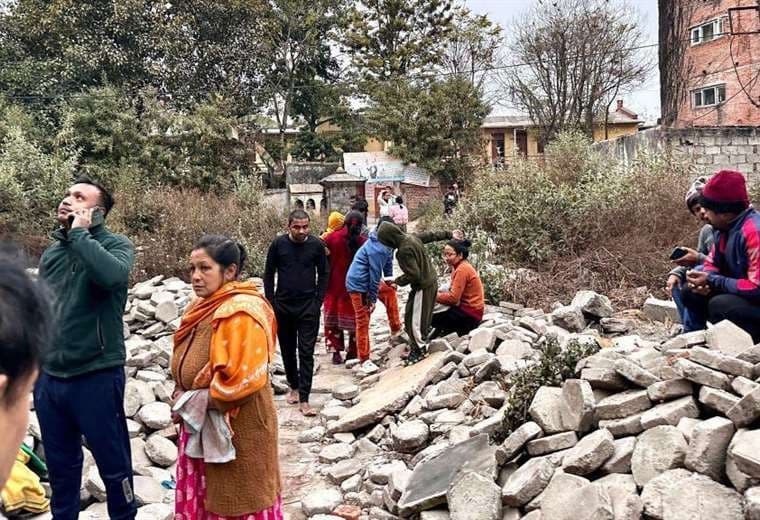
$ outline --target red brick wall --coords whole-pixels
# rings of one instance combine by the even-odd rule
[[[412,217],[416,216],[418,210],[432,201],[443,201],[443,190],[439,187],[425,187],[406,184],[401,185],[402,195]]]
[[[678,116],[674,125],[679,128],[721,126],[760,126],[760,109],[752,104],[740,85],[739,79],[756,103],[760,104],[760,77],[752,81],[760,72],[760,34],[731,36],[728,18],[724,18],[722,29],[724,35],[716,39],[695,45],[687,44],[684,63],[684,73],[688,86],[689,94],[679,107]],[[689,28],[721,16],[728,17],[728,7],[757,6],[757,0],[667,0],[684,2],[691,5],[693,9]],[[727,101],[716,107],[693,107],[693,89],[717,84],[725,84]],[[747,11],[734,16],[734,31],[760,31],[760,20],[756,11]],[[691,36],[689,30],[682,38],[687,39]]]

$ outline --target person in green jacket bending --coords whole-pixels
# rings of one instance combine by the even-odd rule
[[[403,274],[395,279],[394,284],[400,286],[411,285],[411,291],[405,309],[405,328],[410,340],[410,351],[407,363],[415,363],[426,356],[428,339],[438,288],[437,273],[423,245],[430,242],[465,238],[460,230],[409,234],[405,233],[396,225],[384,221],[380,226],[377,233],[379,242],[388,247],[397,250],[396,258]]]
[[[86,439],[106,488],[109,519],[132,519],[136,513],[129,437],[123,403],[125,384],[125,348],[122,317],[126,302],[129,278],[134,258],[134,245],[125,237],[107,231],[104,220],[113,205],[113,198],[103,186],[88,179],[81,179],[69,188],[58,208],[57,217],[60,227],[52,235],[54,242],[42,255],[39,271],[40,278],[52,289],[56,319],[51,347],[43,357],[41,374],[34,391],[35,406],[40,424],[52,491],[51,502],[53,517],[57,519],[74,519],[79,515],[82,465],[82,435]]]

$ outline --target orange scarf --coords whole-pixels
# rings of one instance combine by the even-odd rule
[[[224,303],[230,298],[236,295],[241,294],[256,296],[261,296],[253,283],[249,282],[231,282],[224,285],[207,298],[197,300],[182,318],[180,326],[174,336],[174,347],[175,349],[190,335],[192,331],[201,321],[210,316]]]

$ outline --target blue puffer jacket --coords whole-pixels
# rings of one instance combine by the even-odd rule
[[[369,233],[369,238],[356,253],[348,271],[346,279],[346,287],[349,292],[366,293],[369,302],[374,304],[377,300],[379,285],[383,275],[390,278],[393,274],[392,250],[379,242],[376,230]]]

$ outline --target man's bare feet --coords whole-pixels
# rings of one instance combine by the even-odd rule
[[[315,410],[308,404],[310,403],[301,403],[300,406],[300,410],[302,414],[303,415],[307,417],[312,417],[317,415]]]
[[[290,404],[296,404],[299,402],[299,398],[298,391],[296,390],[290,390],[287,397],[287,403]]]

